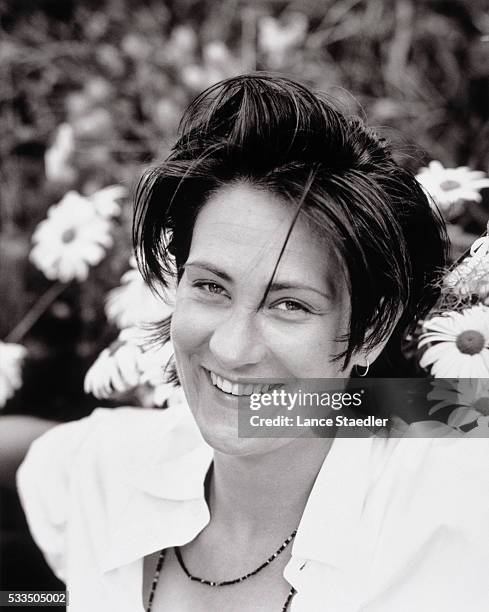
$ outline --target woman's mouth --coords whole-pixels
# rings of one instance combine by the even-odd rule
[[[266,393],[275,388],[277,388],[277,384],[249,384],[234,382],[222,377],[211,371],[208,371],[213,385],[226,394],[237,396],[249,396],[253,394],[259,394]]]

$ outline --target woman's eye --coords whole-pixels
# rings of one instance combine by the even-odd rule
[[[198,282],[194,283],[195,288],[196,287],[203,290],[205,292],[214,295],[220,295],[225,291],[222,287],[216,283],[210,282]]]
[[[288,312],[303,312],[307,313],[312,312],[308,308],[300,303],[293,300],[285,300],[275,305],[276,309]]]

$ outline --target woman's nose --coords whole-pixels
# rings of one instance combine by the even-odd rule
[[[212,334],[209,344],[211,352],[220,366],[228,370],[235,369],[259,363],[265,355],[265,348],[255,321],[256,314],[251,312],[239,313],[235,311],[228,316],[217,325]]]

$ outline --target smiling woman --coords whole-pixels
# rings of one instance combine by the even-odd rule
[[[213,86],[196,99],[183,118],[180,137],[168,159],[144,175],[137,194],[134,233],[136,252],[147,281],[157,289],[168,284],[173,273],[177,278],[175,311],[162,328],[171,334],[177,375],[189,404],[162,411],[100,409],[87,419],[55,428],[34,443],[17,476],[31,531],[57,575],[68,584],[71,612],[91,610],[199,612],[332,611],[337,612],[450,611],[487,609],[489,490],[487,440],[415,439],[418,429],[407,426],[399,437],[315,437],[240,437],[237,424],[248,396],[259,398],[276,388],[276,380],[332,380],[347,384],[356,366],[394,375],[403,333],[430,309],[436,298],[435,280],[446,259],[445,231],[414,176],[397,165],[386,144],[357,119],[345,116],[323,96],[282,77],[255,75],[233,78]],[[321,418],[335,415],[328,403]],[[354,429],[359,420],[347,419]]]
[[[346,298],[333,300],[326,281],[338,267],[322,236],[299,218],[287,240],[287,248],[280,254],[293,220],[294,210],[279,197],[247,182],[238,182],[221,189],[211,196],[196,220],[191,248],[178,286],[175,312],[172,319],[171,332],[180,381],[203,436],[214,448],[250,452],[250,446],[258,445],[264,450],[264,441],[237,437],[235,413],[228,408],[234,385],[247,379],[270,379],[339,378],[347,375],[339,364],[328,360],[342,345],[336,339],[339,330],[347,331]],[[269,441],[267,448],[284,442],[278,439]],[[280,261],[270,285],[270,280],[279,257]],[[337,293],[346,293],[341,282]]]
[[[289,218],[282,221],[282,240],[275,264],[270,271],[270,284],[296,221],[299,217],[327,243],[329,255],[339,266],[328,274],[329,290],[342,292],[341,276],[346,284],[350,312],[347,330],[342,338],[346,343],[338,353],[327,356],[343,361],[344,369],[350,363],[355,350],[376,347],[394,333],[392,352],[398,352],[399,338],[416,319],[425,315],[436,298],[434,282],[446,259],[446,237],[442,221],[433,211],[415,177],[395,162],[385,142],[364,126],[359,119],[346,117],[325,97],[285,78],[258,76],[232,78],[211,88],[199,96],[188,109],[181,123],[182,135],[165,163],[149,171],[141,182],[138,195],[134,239],[148,283],[165,285],[175,257],[180,278],[189,253],[194,224],[204,204],[218,191],[236,184],[244,184],[281,201],[289,211]],[[279,228],[267,228],[274,233]]]

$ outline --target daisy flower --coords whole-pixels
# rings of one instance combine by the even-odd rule
[[[32,237],[34,245],[30,255],[30,259],[34,265],[44,273],[47,278],[67,282],[75,279],[82,281],[87,278],[90,266],[98,264],[104,257],[107,249],[112,245],[113,241],[110,231],[112,226],[108,220],[99,215],[91,201],[74,191],[69,191],[58,204],[51,207],[48,212],[47,218],[38,225]]]
[[[95,192],[89,196],[89,198],[98,214],[105,218],[117,217],[121,211],[121,207],[117,200],[121,199],[127,195],[127,190],[124,186],[118,185],[111,185]]]
[[[461,211],[463,201],[471,201],[480,202],[482,198],[480,194],[481,189],[489,187],[489,180],[484,172],[471,170],[465,166],[454,168],[446,168],[438,161],[431,161],[427,168],[422,168],[416,177],[418,181],[436,203],[444,215],[451,219]]]
[[[420,361],[420,365],[425,368],[431,365],[431,372],[434,377],[441,378],[489,378],[489,307],[484,305],[478,305],[459,312],[448,312],[423,322],[424,333],[421,335],[418,348],[429,345]]]
[[[152,405],[161,406],[175,390],[175,385],[168,382],[168,371],[173,355],[173,348],[171,342],[167,342],[164,344],[154,344],[147,350],[141,353],[139,364],[141,372],[140,384],[146,386],[149,390],[149,394],[145,402],[146,405]]]
[[[138,385],[140,375],[138,365],[138,359],[140,351],[137,346],[117,340],[101,352],[86,374],[84,382],[84,389],[86,393],[90,393],[99,399],[103,399],[110,398],[113,394],[125,392],[133,388]]]
[[[488,226],[487,235],[475,240],[470,249],[470,255],[444,277],[444,285],[453,292],[462,297],[468,297],[472,295],[476,295],[483,300],[489,298],[489,221]]]
[[[173,354],[173,348],[169,342],[163,344],[155,342],[148,334],[147,330],[139,327],[131,327],[121,331],[117,340],[102,352],[86,374],[84,385],[85,392],[90,393],[99,399],[106,399],[139,387],[146,387],[145,398],[145,404],[162,405],[173,391],[175,387],[167,382],[167,368]]]
[[[156,347],[149,351],[142,353],[140,361],[141,373],[139,395],[144,406],[162,406],[175,391],[175,384],[168,382],[168,373],[173,353],[173,348],[170,342],[168,342],[162,346]]]
[[[135,257],[131,257],[130,262],[131,268],[121,276],[121,285],[109,292],[106,299],[105,310],[108,319],[116,324],[119,328],[123,328],[143,323],[150,323],[160,321],[170,315],[173,309],[172,298],[173,290],[169,291],[168,298],[164,300],[153,293],[138,270]]]
[[[154,405],[161,406],[175,390],[174,384],[168,382],[170,367],[173,354],[173,347],[170,341],[162,343],[155,338],[152,332],[143,327],[134,326],[121,331],[119,337],[122,341],[126,341],[137,345],[140,351],[137,360],[138,369],[140,374],[138,385],[141,389],[145,405]]]
[[[7,343],[0,341],[0,408],[4,406],[8,399],[12,397],[17,389],[19,389],[22,385],[21,373],[22,363],[27,353],[27,349],[21,345],[13,343]]]
[[[465,259],[444,277],[444,285],[462,297],[467,297],[471,295],[477,295],[481,298],[489,297],[489,256],[483,257],[478,257],[470,256]]]

